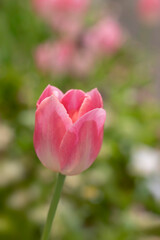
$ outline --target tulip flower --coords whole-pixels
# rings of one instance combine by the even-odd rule
[[[42,164],[53,171],[58,172],[64,175],[76,175],[89,168],[96,158],[101,148],[103,137],[103,131],[106,114],[103,108],[103,104],[101,96],[97,89],[94,89],[87,93],[80,90],[70,90],[64,94],[57,88],[49,85],[43,92],[38,101],[35,120],[34,143],[36,153]]]
[[[53,74],[65,74],[70,73],[76,76],[83,76],[87,75],[89,71],[93,68],[95,60],[95,54],[89,49],[84,47],[80,48],[78,47],[74,41],[64,40],[60,40],[62,41],[51,42],[47,42],[42,44],[38,46],[35,52],[35,61],[38,68],[43,72],[47,72]]]
[[[83,15],[86,11],[89,5],[89,0],[33,0],[33,5],[36,12],[54,28],[63,33],[74,36],[78,34],[81,28],[81,26],[83,22]]]
[[[76,12],[78,12],[77,13],[86,11],[87,8],[89,4],[89,0],[33,0],[33,4],[35,8],[40,15],[45,16],[53,11],[65,12],[67,11],[71,13]]]
[[[65,178],[65,175],[76,175],[89,168],[96,158],[101,148],[103,137],[103,130],[106,117],[106,113],[103,107],[102,97],[96,88],[86,93],[81,90],[71,89],[64,94],[56,87],[48,85],[41,95],[37,103],[37,107],[35,119],[34,144],[36,153],[43,165],[55,172],[59,172],[58,178],[53,197],[50,206],[46,222],[41,240],[48,240],[52,224],[60,197]]]
[[[138,9],[140,17],[140,18],[146,22],[151,23],[156,23],[158,19],[159,21],[160,19],[160,0],[139,0],[138,3]]]
[[[35,60],[38,67],[38,68],[44,72],[47,72],[65,74],[65,73],[70,71],[70,68],[72,60],[76,50],[75,47],[74,43],[71,42],[66,40],[62,40],[64,41],[51,42],[47,42],[37,47],[35,54]]]
[[[111,18],[105,18],[100,21],[94,26],[89,29],[88,30],[84,38],[84,42],[86,46],[87,47],[93,51],[99,54],[105,54],[109,55],[115,53],[122,45],[124,41],[124,33],[121,27],[117,21],[115,19]]]

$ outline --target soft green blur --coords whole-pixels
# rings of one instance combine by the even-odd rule
[[[0,0],[0,7],[0,240],[39,240],[42,231],[56,178],[56,174],[42,166],[36,156],[33,145],[34,117],[36,102],[44,88],[49,84],[59,87],[63,92],[74,87],[86,91],[97,87],[103,96],[105,108],[107,112],[103,146],[99,155],[92,167],[80,175],[72,177],[67,177],[54,223],[51,239],[60,240],[145,240],[160,240],[160,186],[160,154],[158,150],[160,146],[160,115],[158,101],[154,95],[155,85],[146,65],[142,63],[146,56],[129,41],[117,54],[110,58],[99,62],[91,74],[84,78],[50,76],[41,73],[35,66],[33,55],[34,50],[38,44],[43,42],[52,36],[50,29],[34,14],[28,0]],[[139,167],[139,159],[136,155],[141,151],[142,162]]]

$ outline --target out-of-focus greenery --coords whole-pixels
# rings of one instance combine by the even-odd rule
[[[73,88],[79,88],[85,91],[97,87],[102,94],[104,101],[104,106],[107,112],[107,119],[105,129],[103,146],[101,152],[92,167],[85,172],[78,176],[67,178],[55,220],[51,239],[62,240],[85,240],[90,239],[111,240],[160,239],[160,197],[158,200],[147,188],[148,177],[139,175],[134,172],[131,163],[133,150],[140,146],[147,146],[158,150],[160,137],[160,130],[159,123],[160,115],[158,103],[154,97],[154,90],[152,80],[147,71],[138,65],[139,59],[139,52],[128,44],[114,56],[99,62],[87,78],[77,78],[69,76],[61,77],[45,75],[39,72],[34,63],[33,53],[36,46],[50,37],[55,37],[49,28],[34,14],[29,1],[15,0],[0,0],[0,136],[0,225],[0,240],[39,240],[42,231],[48,207],[56,178],[56,174],[43,167],[36,156],[33,146],[34,117],[36,101],[47,84],[55,85],[64,91]],[[5,140],[8,136],[9,140]]]

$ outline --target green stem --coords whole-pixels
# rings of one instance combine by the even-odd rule
[[[65,176],[59,173],[57,181],[54,192],[51,202],[50,207],[49,209],[47,218],[43,233],[41,240],[47,240],[49,239],[49,235],[51,230],[52,224],[56,211],[57,207],[60,197],[64,182],[65,178]]]

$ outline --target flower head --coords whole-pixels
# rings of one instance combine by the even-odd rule
[[[138,3],[138,8],[139,14],[141,19],[147,22],[153,23],[158,21],[156,20],[160,20],[160,0],[139,0]]]
[[[42,44],[38,47],[35,53],[35,57],[36,63],[39,68],[40,69],[45,72],[49,72],[60,73],[62,74],[68,72],[70,69],[71,62],[73,58],[75,52],[75,48],[74,44],[69,41],[68,41],[62,40],[64,41],[58,41],[53,43],[49,42]]]
[[[116,52],[122,45],[124,40],[124,36],[123,31],[121,27],[117,21],[111,18],[107,18],[103,19],[90,29],[87,32],[84,40],[86,45],[94,51],[98,53],[107,54],[112,54]]]
[[[33,2],[34,8],[39,15],[49,23],[50,26],[54,28],[61,32],[70,36],[74,36],[78,34],[81,28],[83,21],[83,15],[86,11],[89,5],[89,0],[33,0]]]
[[[102,144],[104,123],[106,118],[106,113],[103,107],[103,102],[100,94],[97,89],[94,89],[87,93],[86,93],[81,90],[72,89],[64,94],[58,89],[55,87],[48,85],[48,87],[44,90],[37,103],[37,107],[35,119],[34,144],[35,150],[40,161],[48,168],[54,171],[59,172],[65,175],[76,175],[87,169],[95,160],[100,150]]]

